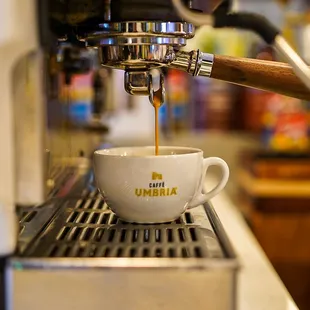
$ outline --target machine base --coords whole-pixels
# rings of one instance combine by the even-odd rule
[[[90,173],[81,178],[72,191],[65,197],[51,199],[49,203],[39,208],[37,214],[26,224],[26,229],[33,232],[32,236],[20,238],[18,255],[9,260],[10,277],[8,281],[12,284],[11,300],[14,310],[25,309],[70,309],[81,310],[86,308],[97,309],[145,309],[155,310],[160,309],[200,309],[219,310],[236,309],[236,278],[238,267],[238,262],[221,224],[212,206],[207,204],[185,213],[174,222],[159,224],[132,224],[121,221],[109,209],[92,183],[92,174]],[[25,226],[25,218],[21,222],[21,227]],[[42,228],[31,229],[38,226],[39,222]]]

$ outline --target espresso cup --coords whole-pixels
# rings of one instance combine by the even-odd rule
[[[97,187],[110,208],[118,217],[127,222],[144,223],[161,223],[175,220],[186,210],[196,207],[208,201],[224,188],[229,178],[229,169],[225,161],[217,157],[203,158],[203,150],[187,147],[161,146],[159,150],[159,155],[155,156],[155,147],[123,147],[98,150],[94,152],[94,170]],[[219,166],[222,171],[222,177],[214,189],[206,193],[202,193],[204,181],[209,166]]]

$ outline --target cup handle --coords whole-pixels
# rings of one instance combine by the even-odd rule
[[[199,186],[197,191],[195,195],[189,204],[188,203],[187,209],[195,208],[196,207],[207,202],[208,201],[216,195],[226,186],[229,176],[229,168],[227,164],[223,159],[216,157],[208,157],[210,158],[205,158],[203,161],[203,169],[201,178]],[[218,184],[212,190],[208,192],[203,194],[202,192],[206,174],[208,169],[212,165],[221,167],[222,173],[222,178]]]

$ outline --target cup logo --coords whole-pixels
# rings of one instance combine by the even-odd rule
[[[177,187],[167,187],[165,186],[165,182],[161,173],[156,172],[152,172],[151,179],[153,182],[149,183],[148,188],[136,188],[135,191],[135,195],[138,197],[156,197],[169,196],[173,196],[177,195]]]
[[[152,180],[162,180],[162,174],[160,174],[156,172],[152,172]]]

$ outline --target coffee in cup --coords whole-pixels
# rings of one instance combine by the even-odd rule
[[[96,182],[100,192],[103,196],[111,210],[121,219],[128,222],[143,223],[161,223],[175,220],[185,211],[203,204],[219,193],[225,186],[229,177],[229,169],[225,161],[217,157],[203,158],[203,150],[187,147],[161,146],[156,157],[154,147],[149,147],[123,147],[98,150],[94,152],[94,170]],[[214,189],[206,193],[202,193],[204,181],[209,166],[219,166],[222,171],[222,178]]]

